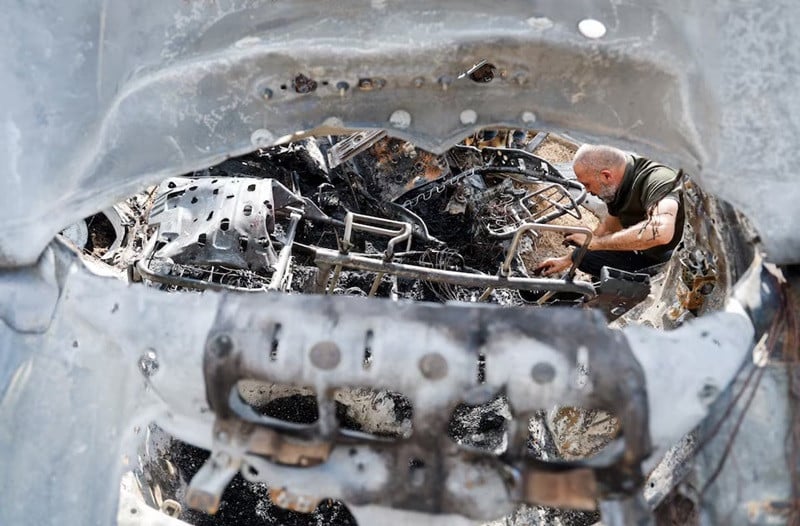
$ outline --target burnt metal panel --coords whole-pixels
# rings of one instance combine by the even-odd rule
[[[222,264],[237,268],[262,269],[268,268],[276,263],[277,257],[269,237],[275,226],[273,190],[273,181],[269,179],[241,178],[172,178],[163,182],[150,214],[149,224],[157,226],[156,243],[153,257],[171,259],[174,263],[202,265]]]

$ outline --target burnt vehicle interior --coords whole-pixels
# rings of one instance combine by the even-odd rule
[[[611,326],[642,325],[667,330],[722,308],[730,282],[725,276],[736,263],[703,242],[690,226],[670,262],[634,274],[606,266],[598,283],[572,266],[562,276],[547,278],[534,275],[537,261],[573,250],[562,241],[568,232],[592,232],[606,208],[575,179],[570,162],[579,144],[556,134],[532,130],[484,129],[438,156],[379,130],[360,130],[348,134],[311,137],[265,148],[180,177],[173,177],[65,229],[60,235],[94,272],[168,293],[202,293],[209,290],[253,294],[310,294],[384,298],[393,302],[475,303],[498,307],[595,309]],[[217,462],[205,452],[151,424],[143,429],[137,467],[127,479],[147,507],[191,524],[238,524],[250,521],[357,524],[342,501],[299,494],[263,483],[254,464],[249,465],[243,477],[228,472],[229,490],[215,480],[213,500],[202,500],[208,484],[199,466]],[[259,421],[301,437],[304,431],[327,423],[344,439],[402,443],[413,435],[414,403],[400,392],[347,385],[328,394],[326,417],[315,388],[241,377],[225,403],[239,419]],[[615,413],[602,409],[559,405],[530,414],[524,449],[528,458],[556,465],[620,455],[621,425]],[[456,447],[494,457],[508,454],[511,414],[507,394],[489,389],[451,407],[446,432]],[[559,495],[550,503],[576,511],[538,506],[518,509],[507,519],[522,523],[592,524],[600,518],[590,497]],[[271,452],[264,456],[279,465],[305,467],[326,461],[331,451],[306,445],[294,453]],[[707,203],[688,177],[684,179],[691,225],[706,220]],[[424,355],[419,364],[424,376],[433,380],[447,374],[447,362],[437,352]],[[334,368],[341,358],[335,344],[312,351],[311,361],[321,369]],[[275,363],[281,350],[281,323],[272,324],[269,360]],[[407,461],[412,482],[432,459],[416,454]],[[556,371],[541,362],[531,372],[536,382],[546,386]],[[372,366],[371,333],[367,331],[359,358],[364,371]],[[474,366],[476,386],[486,385],[486,356],[477,355]],[[144,353],[139,364],[146,377],[158,371],[157,355]]]
[[[227,290],[243,292],[273,291],[382,297],[397,300],[482,302],[504,306],[580,305],[602,309],[609,321],[615,320],[650,295],[651,277],[664,276],[666,264],[656,265],[636,274],[610,268],[596,284],[573,265],[562,277],[548,279],[535,275],[538,260],[567,251],[564,235],[574,232],[591,234],[606,206],[588,193],[573,175],[570,162],[578,144],[553,134],[532,131],[487,129],[465,139],[442,155],[431,154],[380,130],[308,139],[259,150],[197,172],[170,179],[107,210],[68,227],[62,233],[90,262],[105,263],[112,269],[125,270],[127,279],[167,290]],[[716,287],[716,266],[709,255],[684,249],[679,257],[683,300],[674,306],[667,327],[681,316],[696,315]],[[538,149],[549,153],[550,161],[531,152]]]
[[[0,524],[236,525],[241,524],[425,525],[800,525],[800,346],[796,158],[800,130],[798,2],[527,1],[385,0],[326,2],[303,0],[38,1],[6,5],[0,35],[0,181]],[[685,223],[681,242],[667,262],[634,272],[607,267],[595,278],[575,268],[608,209],[576,179],[571,162],[583,144],[608,144],[680,170]],[[536,275],[542,261],[574,252],[575,264],[558,275]],[[583,246],[566,245],[583,233]]]

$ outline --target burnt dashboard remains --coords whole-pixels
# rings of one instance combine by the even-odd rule
[[[509,305],[590,299],[596,295],[591,283],[577,279],[574,267],[558,280],[533,276],[538,241],[553,233],[583,232],[591,236],[589,229],[578,224],[586,194],[579,182],[565,178],[553,165],[519,147],[489,147],[474,138],[438,157],[379,131],[362,131],[346,137],[310,139],[261,151],[191,175],[165,180],[157,190],[149,218],[148,240],[133,275],[167,287],[193,289],[269,290],[343,294],[439,301],[487,301]],[[514,141],[515,134],[507,132],[508,141]]]

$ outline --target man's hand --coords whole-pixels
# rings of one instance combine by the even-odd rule
[[[586,234],[578,233],[573,233],[566,235],[563,244],[568,245],[579,247],[583,245],[586,239]]]
[[[540,274],[547,276],[561,272],[568,268],[572,265],[571,255],[567,255],[557,258],[551,258],[544,261],[537,266],[534,270],[534,274]]]

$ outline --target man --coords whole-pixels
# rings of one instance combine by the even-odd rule
[[[603,266],[634,272],[667,261],[682,237],[684,221],[684,210],[680,192],[681,184],[679,173],[672,169],[644,158],[628,154],[614,147],[601,145],[582,145],[575,154],[573,168],[578,180],[585,186],[588,192],[598,197],[606,203],[609,214],[594,231],[587,252],[578,268],[598,279]],[[547,276],[561,272],[570,267],[577,251],[569,255],[545,260],[535,270]],[[565,238],[569,244],[582,245],[586,236],[582,234],[571,234]]]

